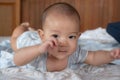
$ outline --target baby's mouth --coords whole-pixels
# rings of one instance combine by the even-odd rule
[[[58,52],[65,53],[68,51],[66,50],[58,50]]]
[[[58,51],[60,53],[67,53],[68,51],[68,49],[64,47],[65,48],[59,48]]]

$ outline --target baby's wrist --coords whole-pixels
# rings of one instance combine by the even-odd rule
[[[45,49],[43,48],[42,44],[38,44],[38,50],[40,54],[44,54],[45,53]]]

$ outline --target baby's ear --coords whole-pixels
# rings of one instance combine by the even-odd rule
[[[45,38],[44,37],[44,31],[41,29],[39,29],[37,30],[41,39]]]

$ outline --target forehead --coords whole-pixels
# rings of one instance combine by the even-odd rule
[[[56,13],[51,13],[53,14],[49,14],[46,18],[44,25],[44,29],[49,29],[47,28],[56,29],[66,29],[64,30],[68,29],[66,30],[70,29],[74,31],[79,30],[80,30],[79,27],[80,27],[79,24],[79,20],[77,20],[75,16],[68,16]]]

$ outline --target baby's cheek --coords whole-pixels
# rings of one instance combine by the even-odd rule
[[[71,45],[71,49],[70,47],[71,52],[74,52],[76,50],[77,46],[75,45]]]

